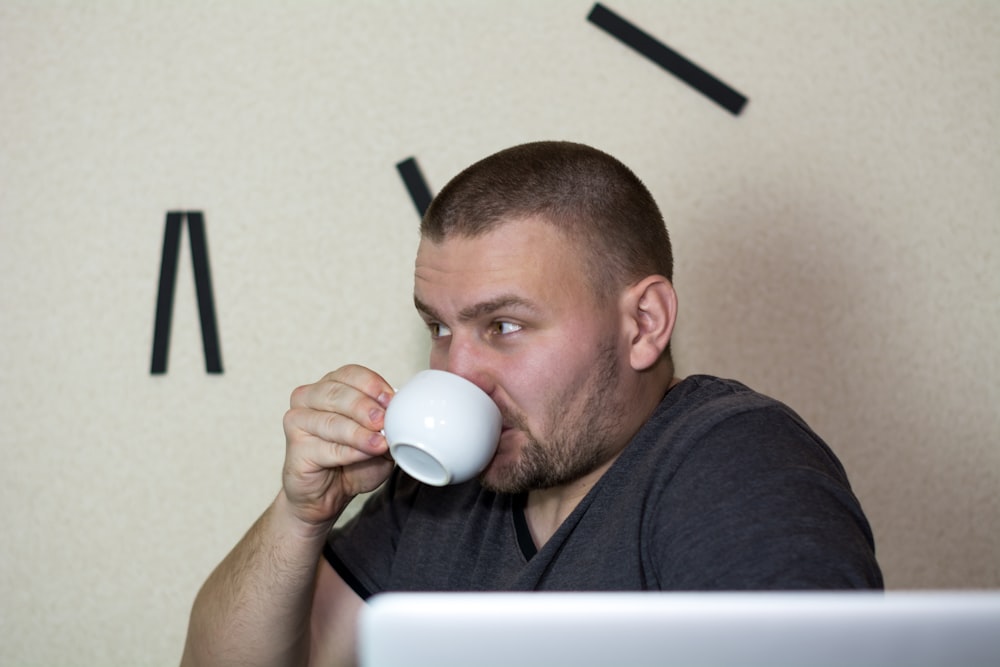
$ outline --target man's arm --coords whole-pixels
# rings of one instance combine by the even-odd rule
[[[312,638],[309,665],[319,666],[340,665],[353,665],[357,662],[356,645],[357,619],[364,602],[343,580],[325,559],[321,559],[316,576],[316,585],[311,618],[311,628]]]
[[[353,660],[355,615],[362,601],[320,557],[328,532],[340,514],[354,496],[378,487],[392,469],[392,461],[385,457],[386,444],[379,432],[392,389],[382,378],[365,368],[350,365],[324,377],[320,382],[296,389],[285,417],[286,451],[282,492],[205,582],[194,603],[182,663],[184,667],[227,665],[306,665],[312,657],[347,665]]]
[[[192,612],[182,665],[304,665],[309,652],[309,624],[318,558],[326,535],[322,527],[297,526],[285,507],[288,503],[283,491],[210,576],[198,594]]]

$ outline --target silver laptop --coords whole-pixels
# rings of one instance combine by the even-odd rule
[[[580,666],[639,667],[670,665],[704,667],[1000,667],[1000,591],[990,592],[696,593],[407,593],[375,595],[360,617],[359,652],[361,667],[464,666]]]

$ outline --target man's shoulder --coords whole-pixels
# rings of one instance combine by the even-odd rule
[[[743,413],[765,410],[786,416],[797,421],[802,420],[793,410],[779,400],[755,390],[740,381],[708,375],[701,374],[687,377],[670,390],[650,421],[659,421],[662,426],[685,424],[707,426]]]
[[[750,456],[765,464],[770,454],[791,453],[792,458],[819,458],[839,469],[839,464],[826,444],[795,411],[780,401],[750,388],[739,381],[707,375],[694,375],[683,380],[670,390],[649,420],[637,434],[629,446],[631,466],[655,470],[651,474],[658,478],[668,478],[687,461],[709,461],[735,460]]]
[[[685,377],[672,389],[671,393],[677,392],[678,396],[698,399],[703,401],[726,397],[731,397],[739,399],[772,402],[776,400],[751,388],[741,381],[734,379],[705,374],[696,374]]]

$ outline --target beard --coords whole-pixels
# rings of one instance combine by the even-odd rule
[[[525,434],[527,439],[514,463],[495,468],[491,465],[480,477],[481,484],[490,491],[512,494],[560,486],[580,478],[606,462],[620,450],[621,425],[627,402],[619,390],[619,354],[613,342],[609,342],[600,348],[591,372],[580,386],[568,387],[551,399],[545,408],[543,426],[549,431],[542,435],[532,433],[524,413],[513,408],[502,411],[505,423]]]

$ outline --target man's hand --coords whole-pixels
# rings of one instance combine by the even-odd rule
[[[355,496],[375,489],[386,479],[393,466],[384,436],[379,433],[383,427],[385,409],[393,394],[393,389],[381,376],[363,366],[349,365],[328,374],[316,383],[297,388],[292,394],[290,408],[284,418],[286,453],[283,474],[283,491],[296,517],[307,524],[321,526],[332,523]]]

